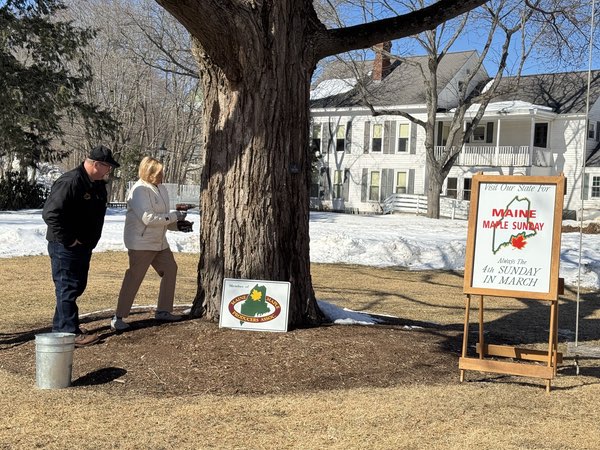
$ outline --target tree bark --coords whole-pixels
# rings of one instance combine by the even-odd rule
[[[427,190],[427,217],[430,218],[439,219],[440,215],[440,198],[443,182],[445,177],[439,169],[439,163],[436,161],[431,161],[429,156],[433,157],[433,152],[427,153],[426,178],[428,183]]]
[[[309,246],[309,204],[310,160],[307,143],[308,139],[309,86],[313,68],[312,61],[305,60],[302,33],[306,24],[297,18],[272,24],[281,31],[267,45],[259,40],[243,42],[244,53],[253,57],[237,60],[242,72],[233,81],[212,61],[232,56],[211,54],[196,40],[194,53],[199,63],[205,97],[204,106],[205,165],[202,178],[200,239],[199,286],[192,310],[194,316],[204,315],[211,320],[219,319],[223,278],[240,278],[291,282],[288,318],[290,327],[322,323],[323,318],[316,302],[311,282]],[[250,21],[257,28],[254,34],[259,35],[262,23]]]

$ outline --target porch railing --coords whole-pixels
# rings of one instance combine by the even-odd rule
[[[534,147],[531,153],[529,145],[519,146],[507,146],[481,145],[466,145],[461,150],[456,164],[463,166],[497,166],[521,167],[534,166],[547,167],[553,164],[552,152],[547,149],[538,147]],[[440,158],[446,147],[438,146],[435,149],[436,158]]]
[[[407,194],[401,194],[395,193],[386,198],[383,203],[383,213],[388,214],[394,212],[403,212],[416,214],[418,215],[427,213],[427,197],[423,195]]]

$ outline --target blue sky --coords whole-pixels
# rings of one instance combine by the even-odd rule
[[[565,60],[560,60],[554,56],[550,57],[545,53],[543,47],[539,46],[539,51],[534,50],[524,65],[523,74],[529,74],[574,71],[587,71],[589,63],[589,52],[590,22],[587,18],[576,27],[579,41],[586,48]],[[451,51],[481,50],[482,44],[487,37],[487,30],[483,25],[476,28],[472,24],[465,26],[465,31],[453,46]],[[400,56],[424,55],[425,51],[411,38],[393,41],[392,53]],[[594,24],[592,65],[592,69],[600,69],[600,0],[595,0],[595,10],[596,20]],[[507,69],[510,75],[515,73],[515,67],[519,63],[518,55],[518,48],[520,44],[520,36],[514,35],[512,42],[514,49],[510,54]],[[491,76],[496,73],[496,65],[493,60],[495,48],[496,56],[502,45],[503,36],[498,36],[486,61],[486,68]],[[365,18],[356,14],[357,9],[351,10],[337,11],[345,22],[349,24],[355,24],[364,22]],[[589,16],[593,0],[589,0],[589,6],[587,10],[578,11],[581,16]],[[389,11],[375,13],[379,19],[390,15]]]

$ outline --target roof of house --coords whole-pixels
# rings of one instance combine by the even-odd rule
[[[335,78],[347,80],[358,75],[367,80],[367,84],[364,92],[369,103],[376,107],[421,104],[425,104],[425,81],[421,68],[427,73],[427,56],[416,56],[394,61],[391,68],[391,73],[381,81],[373,81],[366,77],[372,67],[372,61],[367,61],[353,65],[339,61],[333,62],[324,72],[320,78],[323,80]],[[311,108],[340,107],[367,106],[360,88],[356,87],[355,89],[321,98],[312,95]],[[459,70],[476,51],[463,51],[465,52],[448,53],[440,62],[438,70],[438,93],[442,91]]]
[[[368,77],[374,61],[346,61],[336,60],[327,65],[318,80],[320,82],[312,92],[311,108],[344,107],[358,107],[365,106],[369,103],[375,107],[425,104],[425,94],[424,79],[419,66],[427,70],[427,56],[414,56],[393,62],[390,74],[381,81],[373,81]],[[521,102],[548,108],[558,114],[585,114],[588,76],[588,71],[526,75],[519,77],[506,77],[502,79],[492,103],[505,102]],[[465,51],[447,54],[440,62],[438,73],[438,93],[442,91],[457,72],[476,51]],[[600,70],[591,71],[590,97],[590,106],[595,104],[600,98]],[[367,79],[366,89],[359,89],[356,85],[356,78]],[[354,90],[350,87],[355,83]],[[365,95],[368,103],[364,101]]]
[[[575,113],[585,113],[587,92],[588,72],[573,72],[542,74],[522,76],[517,84],[517,77],[507,77],[502,79],[500,85],[501,94],[493,100],[495,102],[517,100],[545,106],[560,114]],[[600,98],[600,70],[591,71],[590,100],[590,107]]]

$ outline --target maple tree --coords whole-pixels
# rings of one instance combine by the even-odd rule
[[[311,78],[319,61],[330,56],[413,35],[464,13],[483,4],[488,0],[440,0],[404,14],[395,11],[390,17],[347,27],[328,29],[317,15],[313,0],[256,1],[252,0],[156,0],[190,31],[203,89],[203,142],[205,157],[201,186],[200,260],[198,267],[198,291],[191,310],[192,317],[204,316],[210,320],[219,319],[224,278],[283,281],[290,282],[288,325],[294,327],[321,323],[325,319],[318,307],[311,280],[309,244],[309,191],[313,154],[309,147],[309,97]]]

